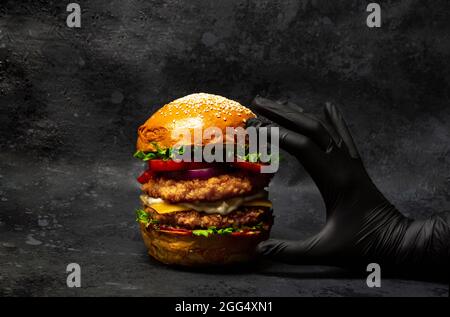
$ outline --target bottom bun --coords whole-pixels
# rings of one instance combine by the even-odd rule
[[[156,230],[151,226],[147,227],[141,223],[141,233],[149,254],[158,261],[167,264],[193,267],[204,266],[212,266],[236,264],[250,261],[255,258],[256,254],[255,250],[258,243],[267,239],[269,235],[269,231],[259,231],[252,234],[244,235],[221,235],[215,234],[208,237],[201,236],[183,235],[166,231],[160,231]]]

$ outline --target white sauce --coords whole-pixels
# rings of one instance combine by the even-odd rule
[[[182,203],[175,204],[184,207],[198,211],[204,212],[210,214],[217,214],[226,215],[239,208],[243,203],[257,199],[267,199],[267,191],[262,191],[253,195],[233,198],[214,202],[204,202]],[[142,202],[146,205],[151,207],[152,204],[165,203],[164,199],[158,198],[154,198],[147,195],[141,195],[140,197]]]

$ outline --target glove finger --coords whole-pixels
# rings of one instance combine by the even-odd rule
[[[293,110],[303,113],[305,113],[303,108],[296,104],[290,101],[286,100],[281,102],[280,103],[291,109],[295,109]]]
[[[314,171],[321,170],[326,166],[324,159],[325,153],[320,149],[319,149],[315,143],[307,137],[301,134],[292,131],[283,127],[279,127],[279,143],[280,147],[296,157],[305,167],[314,178]],[[256,129],[274,127],[278,126],[276,124],[262,117],[248,119],[246,127],[255,127]],[[268,138],[271,139],[272,130],[268,128]]]
[[[259,243],[256,250],[258,254],[276,261],[295,264],[318,263],[325,258],[321,251],[317,248],[313,247],[316,245],[316,239],[312,238],[305,241],[290,241],[271,239]]]
[[[359,154],[353,139],[346,123],[341,113],[337,107],[331,103],[327,102],[324,108],[325,115],[327,119],[332,125],[336,131],[341,137],[345,144],[348,150],[351,157],[354,158],[359,158]]]
[[[293,109],[292,104],[288,107],[284,106],[271,100],[258,96],[251,102],[255,111],[282,125],[287,128],[298,132],[310,138],[324,151],[329,147],[332,140],[327,130],[320,121],[315,118],[305,115],[301,110]]]
[[[314,115],[310,113],[304,112],[304,109],[299,106],[298,105],[288,101],[281,103],[293,111],[302,112],[304,116],[309,118],[313,120],[319,121],[327,131],[330,136],[335,144],[339,144],[343,141],[342,140],[341,136],[337,133],[333,127],[333,126],[329,121],[327,117],[324,118],[327,120],[323,121]],[[329,149],[330,148],[325,149],[328,151]]]

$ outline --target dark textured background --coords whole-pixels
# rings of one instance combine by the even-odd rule
[[[137,127],[157,108],[174,98],[200,91],[220,94],[247,104],[256,93],[290,100],[315,113],[321,113],[320,103],[331,99],[341,105],[370,173],[385,195],[407,215],[419,218],[450,208],[450,106],[449,102],[450,80],[450,3],[446,0],[381,1],[383,24],[379,30],[365,27],[367,1],[304,0],[300,1],[178,1],[79,1],[82,8],[82,29],[68,29],[65,24],[67,1],[1,1],[0,12],[0,295],[236,295],[317,295],[336,296],[351,295],[402,296],[415,295],[448,296],[448,286],[437,283],[383,278],[381,289],[368,289],[364,279],[343,275],[329,267],[299,267],[266,263],[250,269],[228,273],[178,271],[149,261],[135,224],[133,209],[138,206],[139,189],[135,179],[142,168],[141,163],[132,158]],[[315,187],[296,163],[286,158],[279,174],[272,183],[271,192],[277,216],[272,236],[282,238],[302,238],[318,230],[324,220],[322,203]],[[67,289],[65,267],[70,261],[82,265],[82,289]]]

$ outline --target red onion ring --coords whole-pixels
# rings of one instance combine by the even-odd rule
[[[188,170],[178,171],[165,173],[165,176],[176,179],[202,179],[202,180],[210,178],[224,173],[224,170],[220,168],[213,167],[211,168],[198,169]]]

